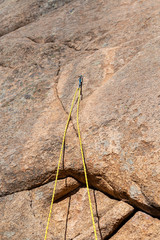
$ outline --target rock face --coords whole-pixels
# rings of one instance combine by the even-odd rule
[[[64,130],[73,96],[78,84],[78,75],[84,75],[82,91],[83,95],[80,105],[80,125],[89,181],[91,197],[98,239],[158,239],[160,226],[160,139],[159,135],[160,129],[160,22],[159,14],[160,4],[157,0],[140,1],[128,0],[111,1],[97,0],[31,1],[1,0],[0,5],[0,121],[1,190],[0,195],[1,213],[1,240],[11,239],[30,240],[43,239],[51,200],[57,165]],[[75,106],[67,133],[63,159],[61,164],[55,202],[47,239],[74,239],[78,240],[87,239],[95,239],[92,225],[80,151],[76,123],[76,108]]]
[[[153,218],[150,216],[146,214],[141,212],[137,212],[119,231],[111,238],[111,240],[128,239],[136,239],[140,240],[141,239],[148,240],[153,239],[158,240],[160,235],[160,221],[157,219]]]

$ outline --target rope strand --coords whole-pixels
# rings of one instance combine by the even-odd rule
[[[96,229],[95,225],[93,212],[92,207],[91,199],[89,189],[89,187],[87,175],[86,165],[85,163],[83,150],[81,137],[79,125],[79,110],[80,98],[81,94],[81,90],[79,87],[79,94],[77,106],[77,125],[79,140],[81,152],[83,164],[84,172],[85,176],[85,180],[87,189],[89,202],[91,215],[92,219],[92,222],[94,230],[95,240],[97,240],[97,236]]]
[[[52,197],[50,208],[47,224],[44,240],[48,239],[47,238],[47,236],[49,225],[49,221],[50,223],[51,216],[53,205],[55,193],[58,177],[60,165],[63,152],[64,145],[66,134],[70,119],[74,103],[78,89],[79,88],[77,88],[73,98],[71,106],[70,111],[68,118],[67,123],[65,127],[65,128],[62,144],[60,154],[58,164],[56,175],[54,187]]]
[[[63,137],[63,139],[60,154],[57,169],[55,181],[52,197],[49,214],[47,223],[47,227],[46,228],[44,240],[48,239],[47,238],[48,230],[51,217],[51,216],[53,205],[55,194],[58,177],[59,173],[60,165],[63,153],[64,144],[67,130],[71,116],[71,115],[73,108],[77,92],[79,89],[79,93],[77,107],[77,124],[78,134],[80,146],[82,158],[84,171],[85,178],[88,195],[89,202],[91,215],[94,232],[95,238],[95,240],[97,240],[97,236],[93,213],[91,199],[89,189],[89,187],[87,175],[86,165],[85,163],[83,150],[81,137],[80,133],[79,122],[79,110],[81,91],[81,86],[82,82],[80,82],[79,87],[76,89],[72,102],[69,114]]]

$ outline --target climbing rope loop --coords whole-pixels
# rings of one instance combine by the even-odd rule
[[[61,148],[58,164],[56,174],[55,182],[53,190],[52,198],[50,207],[48,219],[46,228],[44,240],[47,240],[47,237],[51,215],[53,207],[54,200],[57,183],[59,173],[60,165],[63,153],[64,146],[67,130],[70,120],[74,104],[76,98],[77,92],[79,92],[78,96],[77,109],[77,126],[79,141],[81,152],[83,165],[84,171],[85,180],[87,189],[88,196],[90,209],[92,221],[94,231],[95,239],[96,240],[97,240],[97,236],[96,229],[93,212],[91,200],[89,189],[88,179],[87,174],[86,166],[84,156],[81,137],[79,123],[79,110],[81,94],[82,81],[83,77],[81,75],[79,78],[79,86],[76,90],[73,98],[70,110],[64,132]]]

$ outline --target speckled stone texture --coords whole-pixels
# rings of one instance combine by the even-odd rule
[[[139,1],[133,0],[62,0],[31,0],[27,1],[5,0],[0,0],[0,130],[0,137],[1,189],[0,193],[1,215],[1,239],[6,240],[10,239],[31,240],[43,239],[46,225],[63,134],[73,96],[78,84],[78,75],[84,75],[82,91],[83,95],[80,105],[80,115],[79,119],[85,156],[98,239],[154,239],[158,240],[159,233],[160,203],[160,76],[160,3],[156,0]],[[49,234],[47,240],[63,239],[70,240],[94,239],[94,235],[89,208],[76,124],[76,108],[75,106],[67,133],[64,155],[60,168],[59,178]]]

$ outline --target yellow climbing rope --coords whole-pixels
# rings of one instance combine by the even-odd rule
[[[88,181],[86,168],[86,164],[85,163],[83,150],[81,137],[80,133],[79,122],[79,108],[80,100],[81,90],[79,87],[79,94],[77,108],[77,126],[79,139],[81,152],[83,164],[84,172],[85,176],[85,180],[87,189],[89,202],[91,215],[92,219],[93,228],[94,228],[95,239],[97,240],[97,236],[95,224],[94,219],[93,213],[91,200],[90,195]]]
[[[56,188],[58,177],[60,165],[63,153],[64,144],[67,130],[71,116],[77,92],[79,90],[78,100],[77,107],[77,125],[79,140],[81,152],[83,164],[85,179],[88,195],[89,202],[91,215],[93,227],[94,229],[95,240],[97,240],[97,235],[96,230],[93,213],[91,200],[90,196],[88,180],[87,175],[86,165],[85,163],[83,150],[81,137],[80,133],[79,122],[79,109],[81,93],[82,80],[82,76],[80,76],[79,81],[79,86],[76,90],[73,98],[69,114],[68,119],[66,124],[64,133],[63,138],[60,154],[58,163],[56,175],[54,187],[52,197],[49,214],[46,228],[44,240],[46,240],[49,226],[49,222],[50,222],[53,205]]]

